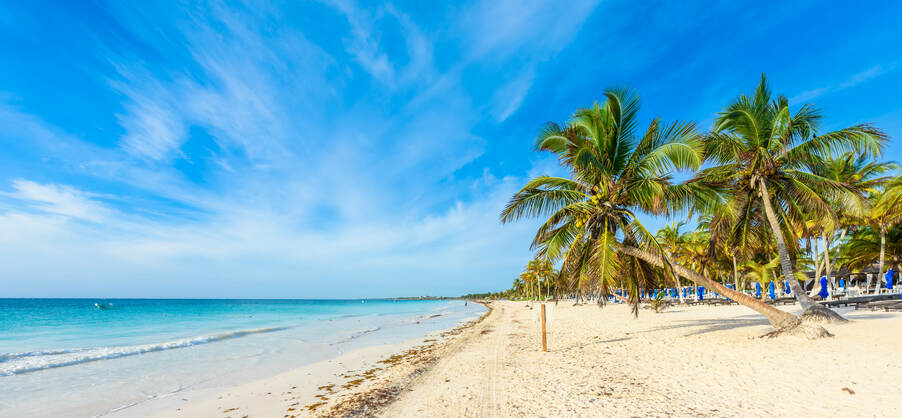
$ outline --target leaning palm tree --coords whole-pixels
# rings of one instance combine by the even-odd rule
[[[701,137],[692,123],[663,123],[655,118],[643,134],[637,130],[638,97],[628,90],[606,90],[604,102],[585,109],[579,109],[567,124],[548,123],[539,134],[536,145],[538,150],[550,152],[558,156],[561,165],[570,171],[570,178],[542,176],[530,180],[509,202],[501,213],[501,223],[508,223],[527,217],[548,216],[535,235],[532,246],[540,256],[562,261],[561,276],[569,282],[593,286],[607,296],[615,284],[622,283],[628,292],[635,311],[642,280],[654,280],[654,271],[672,271],[698,284],[704,285],[764,315],[778,331],[794,328],[801,323],[798,317],[772,307],[747,295],[731,290],[708,278],[669,260],[653,236],[637,218],[638,213],[665,215],[687,205],[706,190],[696,184],[672,185],[670,174],[677,169],[697,169],[702,161]],[[633,274],[622,274],[621,266],[632,267],[624,270]],[[828,334],[818,326],[817,335]]]
[[[794,276],[792,267],[800,238],[791,226],[802,224],[808,215],[820,219],[835,219],[836,215],[822,196],[829,193],[848,199],[855,199],[854,192],[848,184],[812,173],[810,167],[819,165],[834,152],[845,151],[879,156],[888,137],[881,131],[867,124],[857,125],[824,134],[816,135],[821,115],[811,105],[802,105],[795,113],[791,112],[787,98],[780,96],[773,100],[764,75],[752,97],[742,95],[733,101],[718,117],[714,131],[704,139],[707,161],[713,166],[697,173],[695,180],[732,196],[739,217],[734,226],[733,235],[745,234],[751,225],[769,224],[777,247],[783,276],[790,284],[803,309],[816,309],[822,316],[842,320],[840,316],[817,304],[803,291]]]

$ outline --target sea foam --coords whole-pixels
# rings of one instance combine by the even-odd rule
[[[0,354],[0,376],[9,376],[53,368],[69,366],[83,363],[117,358],[161,351],[188,347],[256,334],[274,332],[284,330],[288,327],[271,327],[233,331],[151,344],[127,346],[63,349],[57,349],[16,353]]]

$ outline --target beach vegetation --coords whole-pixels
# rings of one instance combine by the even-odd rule
[[[878,161],[889,138],[882,130],[866,123],[821,133],[822,112],[807,103],[792,109],[786,97],[772,95],[765,75],[751,94],[737,96],[718,114],[711,132],[701,132],[692,121],[666,123],[655,117],[643,131],[638,125],[639,96],[624,88],[606,90],[602,102],[575,111],[571,119],[562,124],[551,122],[542,127],[535,142],[536,151],[552,153],[569,174],[565,177],[539,176],[528,181],[510,200],[501,213],[502,224],[539,216],[544,220],[531,242],[537,260],[560,266],[555,278],[554,295],[617,297],[631,304],[635,315],[644,290],[681,287],[681,277],[759,312],[769,320],[777,333],[800,330],[810,336],[830,335],[822,328],[800,320],[845,321],[841,316],[817,303],[801,286],[810,282],[803,271],[814,267],[816,278],[823,270],[833,283],[835,267],[860,268],[876,261],[882,275],[887,252],[886,237],[891,239],[902,219],[902,180],[886,175],[899,167],[892,163]],[[748,295],[744,282],[785,283],[806,312],[799,318]],[[688,221],[675,221],[653,234],[637,219],[639,214],[685,219],[698,225],[695,230],[683,231]],[[679,172],[690,177],[684,182],[673,181]],[[661,292],[649,297],[654,307]],[[533,295],[543,295],[541,287],[534,286]],[[896,263],[894,242],[891,263]]]
[[[619,287],[624,290],[637,315],[640,289],[657,288],[666,275],[681,275],[696,283],[705,285],[763,314],[778,330],[797,325],[799,321],[796,317],[724,286],[667,258],[663,247],[638,219],[637,213],[666,216],[697,203],[713,200],[718,196],[700,197],[712,193],[712,188],[698,182],[677,184],[672,181],[673,172],[680,170],[698,170],[704,159],[704,136],[692,122],[665,123],[656,117],[643,132],[638,129],[639,96],[627,89],[606,90],[604,102],[576,111],[572,119],[563,125],[551,122],[540,131],[536,143],[537,150],[555,154],[563,167],[569,170],[570,178],[541,176],[531,180],[513,196],[501,213],[501,222],[506,223],[529,217],[548,217],[536,234],[531,245],[539,257],[561,264],[558,279],[563,286],[579,291],[594,289],[606,297]]]
[[[773,97],[766,78],[763,74],[752,96],[740,95],[718,114],[714,130],[705,137],[705,157],[710,167],[700,170],[692,180],[714,189],[720,194],[728,196],[737,218],[732,226],[731,237],[741,245],[750,241],[744,235],[756,225],[768,225],[776,246],[783,278],[788,282],[803,309],[812,309],[825,318],[843,321],[840,316],[820,305],[803,290],[794,275],[793,260],[798,257],[801,238],[793,226],[804,226],[807,219],[818,219],[832,226],[838,224],[838,215],[826,199],[831,198],[845,206],[858,206],[866,197],[854,185],[826,177],[815,170],[836,153],[849,152],[873,158],[879,157],[888,138],[884,132],[868,124],[855,125],[830,132],[817,134],[822,115],[815,107],[804,103],[793,113],[785,96]]]

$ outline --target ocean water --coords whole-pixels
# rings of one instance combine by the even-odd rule
[[[461,301],[325,300],[297,300],[29,299],[0,299],[0,416],[93,416],[102,415],[163,396],[172,396],[182,391],[225,387],[273,375],[286,370],[337,356],[346,351],[372,345],[401,342],[453,327],[464,321],[474,319],[485,311],[482,306]]]

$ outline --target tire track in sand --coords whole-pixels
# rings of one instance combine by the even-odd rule
[[[505,307],[500,306],[495,309],[499,310],[499,320],[494,322],[498,324],[490,338],[491,342],[491,354],[486,360],[488,363],[484,369],[488,375],[485,378],[487,387],[484,392],[487,396],[482,397],[480,416],[487,417],[495,417],[499,416],[498,411],[500,410],[499,406],[503,403],[503,397],[505,393],[504,387],[504,381],[502,377],[508,332],[506,325],[507,322],[505,316],[510,314]]]

